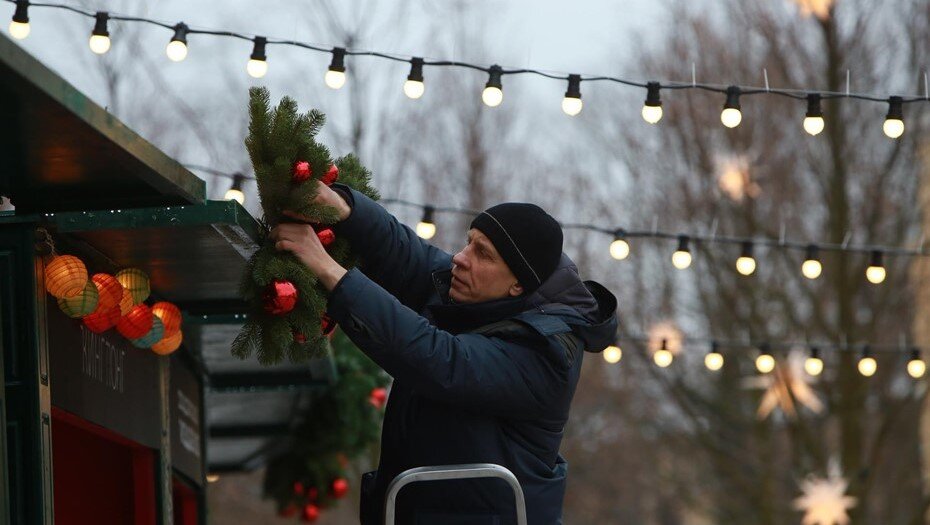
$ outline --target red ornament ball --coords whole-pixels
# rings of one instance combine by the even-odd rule
[[[379,409],[383,408],[386,402],[387,398],[387,392],[385,388],[381,387],[375,387],[371,392],[369,398],[369,402],[375,407]]]
[[[321,333],[325,336],[329,336],[333,332],[337,325],[338,324],[325,314],[321,318]]]
[[[292,172],[293,181],[298,183],[303,182],[307,180],[311,177],[312,171],[309,163],[305,161],[299,161],[294,164]]]
[[[296,343],[302,344],[306,342],[306,336],[300,332],[294,331],[293,334],[293,338]]]
[[[303,484],[299,481],[295,481],[293,484],[293,491],[295,495],[299,496],[303,496],[305,493],[305,489]]]
[[[333,243],[335,240],[335,234],[331,228],[326,228],[316,233],[322,245],[326,247]]]
[[[319,490],[315,487],[310,487],[307,491],[306,496],[307,494],[307,500],[312,502],[317,500],[319,495]]]
[[[298,294],[296,287],[290,281],[277,279],[265,287],[263,298],[264,308],[267,313],[274,315],[282,315],[292,311],[297,302]]]
[[[99,334],[104,332],[114,327],[121,317],[121,311],[118,305],[108,310],[104,311],[98,310],[84,317],[83,322],[86,327],[93,332]]]
[[[332,493],[333,497],[339,499],[343,497],[347,494],[349,487],[347,480],[343,478],[336,478],[332,483]]]
[[[332,184],[338,180],[338,175],[339,171],[337,166],[335,164],[331,164],[327,172],[321,179],[324,184],[328,186]]]
[[[137,339],[142,337],[148,333],[152,328],[154,321],[154,317],[149,306],[143,303],[134,306],[127,315],[120,317],[116,324],[117,329],[121,335],[128,339]]]
[[[304,506],[302,516],[302,521],[309,522],[314,522],[318,519],[320,514],[320,510],[318,506],[312,503],[309,503]]]
[[[292,503],[278,511],[279,516],[287,518],[288,517],[292,517],[296,515],[299,509],[295,504]]]

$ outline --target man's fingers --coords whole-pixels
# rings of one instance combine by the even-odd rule
[[[293,251],[296,246],[294,242],[287,240],[278,240],[275,244],[275,248],[280,251],[283,250]]]

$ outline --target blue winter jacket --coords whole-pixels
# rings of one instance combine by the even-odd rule
[[[566,481],[566,463],[558,451],[582,364],[583,350],[598,352],[612,342],[617,326],[615,297],[597,282],[582,282],[572,261],[564,254],[557,271],[530,296],[463,305],[451,304],[448,297],[452,256],[427,243],[370,199],[341,185],[352,207],[351,216],[337,225],[336,234],[348,238],[362,263],[343,277],[329,296],[328,313],[359,348],[394,378],[385,413],[378,470],[362,477],[361,524],[383,524],[387,484],[398,474],[412,467],[472,463],[502,464],[515,474],[524,490],[529,524],[560,524]],[[404,487],[397,501],[397,523],[423,525],[487,525],[516,523],[513,493],[502,480],[479,480],[418,483]]]

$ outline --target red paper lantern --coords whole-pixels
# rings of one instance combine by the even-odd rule
[[[127,315],[121,317],[117,322],[117,329],[121,335],[128,339],[137,339],[142,337],[150,331],[154,323],[151,309],[143,303],[134,306]]]
[[[282,315],[292,311],[297,302],[298,294],[296,287],[290,281],[277,279],[265,287],[263,298],[265,311],[270,314],[275,315]]]
[[[292,171],[292,177],[293,181],[298,183],[303,182],[307,180],[311,177],[312,171],[309,163],[305,161],[299,161],[294,164]]]
[[[347,494],[349,487],[347,480],[343,478],[336,478],[332,483],[331,491],[334,498],[339,499],[343,497]]]
[[[107,311],[102,311],[98,310],[84,317],[83,322],[88,329],[95,333],[103,333],[116,325],[121,316],[119,307],[114,307]]]
[[[172,336],[180,330],[182,315],[179,309],[171,303],[167,302],[157,302],[152,307],[152,314],[160,318],[164,326],[164,337]]]
[[[316,233],[322,245],[326,247],[333,243],[335,240],[335,234],[331,228],[326,228]]]
[[[387,392],[385,388],[379,387],[375,387],[371,392],[369,398],[369,402],[374,406],[379,409],[383,408],[386,402],[387,398]]]
[[[183,339],[183,333],[181,330],[170,336],[163,336],[162,339],[151,346],[151,350],[157,354],[162,355],[167,355],[172,353],[178,349]]]
[[[320,510],[318,506],[312,503],[309,503],[304,506],[302,516],[302,521],[307,522],[315,522],[319,518]]]
[[[98,308],[102,310],[109,310],[115,306],[119,305],[123,296],[123,287],[120,283],[114,276],[104,273],[97,273],[92,276],[92,280],[97,288],[99,297]]]
[[[327,172],[321,179],[322,182],[328,186],[332,184],[338,180],[338,168],[335,164],[331,164]]]

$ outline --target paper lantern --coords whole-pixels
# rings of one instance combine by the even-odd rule
[[[141,270],[137,268],[127,268],[116,273],[116,278],[122,286],[130,290],[133,299],[133,303],[137,305],[141,303],[147,299],[150,293],[150,282],[148,276]]]
[[[135,339],[131,339],[131,343],[138,348],[149,348],[161,340],[164,334],[164,326],[162,322],[158,317],[153,315],[152,318],[152,327],[144,336]]]
[[[152,307],[152,313],[160,319],[164,325],[165,336],[173,335],[180,330],[182,316],[180,311],[174,304],[167,302],[157,302]]]
[[[54,257],[50,263],[45,267],[45,282],[47,291],[57,298],[74,296],[81,293],[84,289],[88,279],[87,269],[83,262],[76,256],[64,255]]]
[[[144,304],[139,304],[134,306],[127,315],[120,317],[116,324],[118,332],[129,340],[137,339],[142,337],[150,331],[154,322],[154,318],[149,307]]]
[[[130,291],[126,288],[121,285],[122,293],[121,299],[119,303],[119,308],[122,316],[128,314],[134,305],[132,295]]]
[[[63,297],[58,299],[58,303],[61,310],[67,315],[72,318],[81,318],[94,312],[98,304],[98,290],[93,282],[88,281],[82,291],[73,297]]]
[[[157,354],[162,355],[167,355],[172,353],[178,349],[182,342],[183,338],[183,332],[179,330],[175,334],[165,337],[160,341],[151,346],[151,350]]]
[[[83,318],[84,325],[90,330],[95,333],[102,333],[115,326],[121,316],[118,306],[106,311],[97,310]]]
[[[119,305],[123,295],[123,287],[115,277],[105,273],[98,273],[93,275],[91,279],[96,286],[99,296],[99,308],[102,310],[109,310],[115,306]]]

